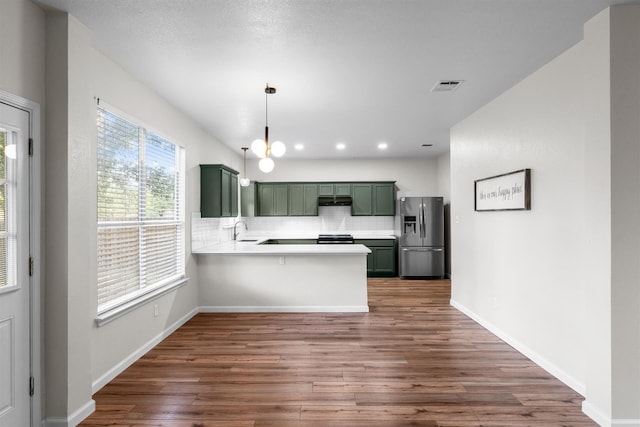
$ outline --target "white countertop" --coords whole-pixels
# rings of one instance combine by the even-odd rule
[[[252,242],[231,241],[220,243],[213,243],[200,247],[196,250],[191,251],[195,254],[239,255],[274,255],[278,256],[291,255],[365,255],[371,252],[366,246],[359,244],[306,244],[301,245],[275,244],[259,244],[269,238],[262,238]],[[246,236],[239,239],[250,239]],[[287,238],[278,236],[278,238]]]

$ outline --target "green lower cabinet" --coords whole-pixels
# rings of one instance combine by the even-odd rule
[[[395,276],[396,274],[395,262],[396,252],[394,247],[371,247],[372,252],[371,255],[373,259],[373,267],[371,273],[372,275],[385,276]]]
[[[397,269],[396,265],[397,253],[395,240],[391,239],[368,239],[364,240],[356,239],[355,244],[362,244],[368,247],[372,251],[367,256],[367,277],[393,277],[397,276]]]

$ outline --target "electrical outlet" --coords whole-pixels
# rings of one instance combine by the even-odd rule
[[[279,259],[279,263],[280,265],[284,265],[285,263],[285,256],[280,256]]]
[[[159,315],[159,308],[157,304],[155,304],[154,307],[154,317],[158,317]]]

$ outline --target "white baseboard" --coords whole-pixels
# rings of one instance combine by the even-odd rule
[[[613,419],[611,425],[611,427],[640,427],[640,419]]]
[[[197,307],[189,312],[173,324],[132,353],[95,381],[92,383],[92,394],[94,394],[111,381],[141,357],[184,324],[198,313]]]
[[[453,300],[449,300],[451,305],[472,319],[488,330],[499,338],[530,359],[535,363],[578,393],[584,396],[586,392],[585,385],[531,349],[490,322],[487,321],[480,316],[463,305]]]
[[[95,400],[91,400],[84,405],[68,417],[66,418],[49,418],[44,421],[43,425],[46,427],[75,427],[87,417],[95,411]]]
[[[582,402],[582,411],[600,426],[603,427],[610,427],[612,426],[611,422],[611,418],[594,406],[587,400]]]
[[[267,313],[271,312],[286,313],[304,313],[327,312],[337,313],[346,312],[352,313],[363,312],[369,312],[369,306],[201,306],[199,308],[199,312],[206,313],[247,313],[256,312]]]
[[[582,411],[600,426],[603,427],[640,427],[640,419],[613,419],[609,417],[603,412],[593,405],[587,400],[585,400],[582,405]]]

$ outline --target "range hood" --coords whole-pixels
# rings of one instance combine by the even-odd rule
[[[318,206],[352,206],[352,198],[349,196],[320,196],[318,199]]]

